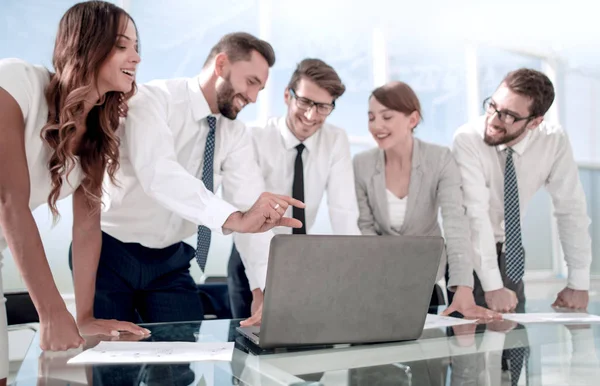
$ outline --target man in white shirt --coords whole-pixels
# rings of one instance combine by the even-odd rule
[[[590,221],[586,211],[586,200],[566,132],[560,126],[544,121],[544,116],[554,101],[554,88],[547,76],[535,70],[521,69],[508,74],[493,95],[484,102],[485,115],[476,121],[460,127],[454,137],[454,152],[462,174],[465,203],[471,224],[472,238],[476,254],[475,269],[476,274],[474,294],[477,304],[502,312],[524,309],[525,295],[522,281],[525,255],[521,238],[521,223],[527,204],[541,186],[545,186],[552,199],[561,242],[569,270],[567,286],[558,294],[554,306],[582,309],[587,308],[591,258],[591,241],[588,229]]]
[[[213,47],[199,75],[193,78],[154,81],[140,87],[136,96],[131,99],[121,137],[120,169],[117,175],[118,186],[107,184],[102,219],[103,241],[97,274],[94,310],[96,317],[143,322],[165,322],[202,319],[204,314],[197,287],[189,273],[190,261],[195,256],[203,271],[212,232],[226,233],[237,232],[233,237],[244,254],[251,288],[259,292],[264,291],[270,233],[253,235],[242,234],[268,231],[275,226],[302,226],[297,220],[282,217],[290,204],[304,206],[289,197],[264,192],[264,182],[254,155],[251,139],[243,124],[235,119],[240,110],[249,103],[254,103],[267,80],[270,67],[274,64],[275,56],[270,44],[245,33],[234,33],[225,36]],[[197,233],[198,239],[197,250],[181,241]],[[213,194],[222,185],[223,200]]]
[[[268,191],[292,196],[306,204],[306,208],[289,209],[287,213],[305,224],[302,228],[290,229],[278,228],[275,233],[310,234],[322,199],[326,191],[330,220],[333,234],[344,235],[361,235],[357,222],[359,213],[354,187],[353,168],[348,137],[344,130],[325,122],[330,113],[334,110],[336,101],[345,91],[345,87],[334,69],[320,59],[305,59],[298,64],[284,93],[284,98],[288,108],[286,115],[269,119],[264,127],[256,127],[251,130],[255,151]],[[252,298],[240,256],[234,244],[228,267],[228,281],[233,317],[246,318],[251,313],[250,304]]]

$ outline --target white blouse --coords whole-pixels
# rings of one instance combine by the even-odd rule
[[[390,190],[386,189],[386,193],[387,197],[388,207],[390,222],[391,227],[397,229],[401,228],[403,224],[405,216],[407,204],[407,196],[401,199],[399,198],[393,193]]]
[[[41,130],[48,120],[48,108],[44,93],[50,79],[49,71],[45,67],[32,65],[19,59],[1,59],[0,64],[0,87],[10,94],[19,105],[23,114],[25,125],[24,133],[26,157],[30,179],[30,198],[29,205],[32,211],[46,202],[52,187],[51,179],[47,164],[50,158],[51,150],[40,137]],[[63,184],[59,197],[61,199],[73,193],[80,184],[82,177],[79,165],[77,165]],[[0,230],[0,252],[5,249],[7,245],[1,227]]]

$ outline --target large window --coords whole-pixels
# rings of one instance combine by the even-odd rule
[[[210,50],[224,34],[233,32],[242,31],[257,35],[259,22],[257,0],[225,0],[218,2],[212,2],[185,0],[167,2],[156,0],[145,0],[143,1],[130,1],[131,5],[129,12],[136,22],[140,34],[142,63],[139,67],[137,80],[140,84],[155,79],[160,79],[195,76],[200,72]],[[248,105],[239,116],[242,120],[252,121],[256,119],[257,105]]]
[[[574,72],[568,71],[564,79],[565,102],[562,111],[564,114],[564,124],[569,136],[573,148],[577,150],[574,154],[577,161],[588,163],[600,163],[600,119],[599,115],[600,111],[600,76],[592,76],[579,72]]]
[[[371,64],[371,29],[368,22],[355,24],[349,20],[354,14],[350,7],[337,8],[333,6],[333,2],[324,2],[310,1],[300,6],[296,2],[272,1],[270,40],[275,48],[278,58],[272,74],[270,114],[281,115],[287,112],[283,100],[283,93],[298,62],[305,58],[320,58],[336,69],[347,88],[346,92],[339,100],[334,111],[328,119],[329,122],[345,129],[350,135],[365,135],[367,119],[367,98],[373,87]],[[306,20],[310,20],[311,28],[306,28]],[[330,17],[333,11],[337,14],[335,20]]]
[[[420,42],[419,38],[408,40],[391,34],[389,41],[389,80],[403,81],[411,86],[419,98],[423,114],[423,120],[415,132],[418,137],[426,141],[451,146],[454,131],[467,121],[467,90],[464,45],[454,42],[437,41],[433,42]]]
[[[477,54],[479,86],[479,95],[482,100],[492,95],[505,75],[512,71],[523,67],[530,68],[541,71],[543,62],[540,58],[509,51],[499,48],[486,46],[482,45],[477,48]]]
[[[591,218],[590,232],[592,236],[592,256],[600,256],[600,168],[582,167],[580,170],[580,175],[585,193],[587,198],[587,202],[588,212]],[[600,259],[597,258],[592,260],[592,275],[600,275]]]
[[[16,57],[32,63],[44,65],[50,67],[52,63],[52,54],[56,33],[60,19],[66,10],[78,1],[73,0],[37,1],[3,0],[0,4],[0,58]]]

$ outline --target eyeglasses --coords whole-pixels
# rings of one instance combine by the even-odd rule
[[[484,100],[483,105],[484,111],[491,116],[496,113],[499,120],[506,124],[510,125],[523,120],[531,120],[534,116],[523,117],[519,117],[511,113],[504,111],[499,111],[496,107],[495,103],[492,101],[491,97]]]
[[[333,104],[319,103],[315,102],[307,98],[299,97],[294,90],[290,88],[289,91],[290,93],[296,101],[296,105],[299,109],[304,110],[310,110],[314,106],[315,106],[317,113],[321,115],[328,116],[334,110],[335,106],[335,102],[331,103]]]

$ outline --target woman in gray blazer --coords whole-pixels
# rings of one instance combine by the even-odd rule
[[[374,90],[369,100],[369,130],[379,147],[354,156],[354,166],[356,191],[360,212],[358,225],[364,235],[395,235],[442,236],[438,220],[438,214],[441,207],[449,270],[448,290],[455,292],[452,303],[445,311],[445,315],[457,311],[470,318],[498,318],[499,314],[476,305],[472,294],[473,282],[473,268],[469,226],[462,200],[461,176],[451,151],[447,148],[421,141],[412,135],[421,118],[420,102],[411,87],[402,82],[391,82]],[[445,255],[438,270],[438,281],[444,275],[446,266]],[[439,305],[434,292],[431,305]]]

